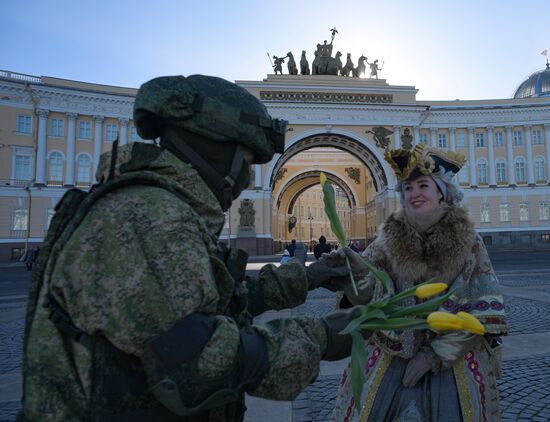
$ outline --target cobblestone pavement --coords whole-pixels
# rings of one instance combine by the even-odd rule
[[[526,355],[503,362],[503,377],[499,383],[503,413],[503,421],[550,421],[550,348],[548,353],[530,357],[528,349]],[[512,336],[520,334],[550,335],[550,301],[542,296],[550,293],[550,270],[536,270],[532,271],[505,271],[498,274],[503,286],[529,287],[533,294],[533,298],[518,297],[508,293],[505,298]],[[0,318],[19,309],[18,316],[10,320],[0,319],[0,349],[0,389],[4,378],[12,377],[20,372],[20,362],[23,328],[23,315],[21,311],[24,305],[24,298],[0,298]],[[292,422],[318,422],[330,420],[340,375],[321,373],[318,379],[303,392],[292,404]],[[335,294],[323,289],[319,289],[310,293],[306,303],[292,310],[293,315],[321,316],[333,311],[335,302]],[[20,407],[20,403],[10,393],[9,398],[0,396],[0,421],[12,421]]]

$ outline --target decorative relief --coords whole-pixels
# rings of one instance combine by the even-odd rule
[[[281,168],[277,173],[274,180],[274,184],[276,185],[284,176],[287,171],[287,168]]]
[[[348,175],[356,184],[360,184],[360,169],[355,167],[347,167],[349,168],[345,168],[345,170]]]
[[[243,199],[241,202],[240,207],[238,211],[240,216],[240,227],[254,227],[254,218],[255,214],[254,205],[254,201],[250,199]]]
[[[334,103],[367,104],[379,103],[386,104],[393,103],[393,95],[389,94],[382,95],[374,94],[338,93],[316,92],[297,92],[275,91],[260,91],[260,100],[265,101],[294,102],[308,102],[321,103],[325,102]]]

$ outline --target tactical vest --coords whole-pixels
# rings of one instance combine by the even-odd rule
[[[48,307],[50,318],[64,339],[76,341],[88,349],[92,356],[93,373],[91,407],[92,421],[103,422],[179,421],[194,422],[209,421],[212,410],[217,418],[230,422],[244,420],[244,393],[235,390],[235,400],[229,403],[223,402],[220,407],[210,397],[197,404],[195,415],[184,417],[175,415],[162,406],[150,391],[142,365],[137,357],[125,353],[113,346],[107,339],[98,335],[90,336],[75,326],[68,314],[50,294],[43,303],[38,303],[45,279],[50,281],[58,257],[71,236],[97,201],[109,193],[126,187],[139,185],[157,187],[168,191],[184,201],[181,194],[153,171],[125,171],[121,168],[121,175],[114,176],[117,146],[115,142],[109,176],[105,182],[94,186],[87,192],[77,189],[68,190],[57,205],[32,278],[27,307],[23,349],[23,356],[27,354],[27,344],[32,323],[38,306]],[[248,254],[242,250],[230,252],[223,244],[217,242],[217,236],[210,235],[218,248],[217,256],[210,258],[224,264],[234,281],[235,289],[224,313],[236,320],[239,326],[250,325],[251,319],[247,310],[247,292],[242,287]],[[158,153],[145,144],[135,144],[131,155],[148,156],[150,161],[158,157]],[[23,358],[23,383],[29,370]],[[216,385],[206,386],[206,390],[216,391]],[[27,420],[21,412],[17,420],[22,421]],[[133,170],[130,164],[126,169]]]

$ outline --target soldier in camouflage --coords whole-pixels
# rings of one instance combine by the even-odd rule
[[[255,280],[245,276],[246,251],[225,249],[216,239],[224,224],[224,212],[249,184],[249,164],[269,162],[275,152],[282,152],[286,122],[271,119],[264,106],[246,90],[219,78],[198,75],[156,78],[142,85],[135,99],[134,118],[139,135],[145,139],[160,138],[160,145],[135,142],[103,156],[96,176],[102,183],[86,195],[71,191],[60,201],[45,243],[31,287],[26,320],[23,365],[23,409],[19,420],[46,421],[241,421],[244,415],[244,393],[276,400],[291,400],[318,376],[320,360],[336,360],[350,355],[350,337],[338,334],[357,313],[357,309],[338,312],[321,319],[301,317],[274,320],[264,325],[253,325],[250,318],[269,309],[284,309],[304,303],[308,290],[321,286],[335,290],[347,282],[347,267],[331,267],[321,260],[306,269],[294,260],[278,268],[268,263]]]

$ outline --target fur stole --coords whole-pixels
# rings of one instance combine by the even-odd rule
[[[419,233],[415,227],[408,221],[403,209],[394,212],[382,226],[379,237],[375,242],[379,253],[372,254],[384,257],[382,265],[400,285],[397,289],[433,278],[438,282],[451,284],[471,260],[472,252],[477,236],[472,223],[469,219],[465,210],[461,208],[451,208],[438,222],[423,233]]]

